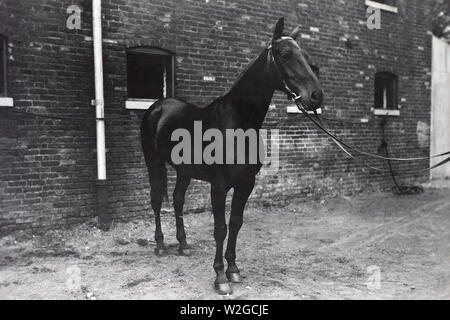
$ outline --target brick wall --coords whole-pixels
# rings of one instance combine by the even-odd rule
[[[106,116],[135,114],[137,119],[111,121],[106,124],[107,170],[109,189],[109,210],[115,219],[128,219],[150,213],[149,186],[139,139],[139,119],[143,112],[125,110],[126,88],[126,48],[141,45],[157,46],[176,52],[176,96],[200,105],[206,104],[227,90],[242,70],[261,50],[271,35],[274,24],[280,16],[285,16],[288,30],[299,24],[302,28],[300,45],[308,51],[318,63],[325,92],[324,116],[356,120],[368,118],[370,123],[354,125],[328,124],[334,131],[349,142],[375,153],[380,143],[379,119],[372,115],[374,76],[377,71],[392,71],[399,76],[400,117],[389,118],[387,136],[394,156],[428,155],[429,145],[426,128],[430,121],[431,37],[429,33],[431,4],[426,1],[412,0],[398,0],[399,14],[382,11],[381,30],[368,30],[366,26],[366,7],[363,0],[294,1],[290,0],[267,1],[189,0],[103,0],[104,72]],[[95,215],[95,189],[96,169],[94,121],[70,121],[39,118],[16,114],[0,109],[0,229],[2,233],[17,229],[48,228],[79,222]],[[9,96],[13,97],[16,110],[55,115],[94,117],[94,108],[89,105],[94,96],[91,15],[90,1],[70,0],[2,0],[0,4],[0,33],[9,37]],[[286,96],[276,94],[264,127],[280,129],[280,169],[277,175],[260,176],[250,203],[260,202],[281,204],[293,197],[304,197],[385,188],[391,184],[389,176],[371,172],[348,158],[304,117],[286,113]],[[209,186],[195,181],[188,191],[186,209],[191,212],[209,208]],[[81,30],[66,29],[67,7],[74,3],[83,8]],[[406,178],[412,181],[424,181],[429,177],[425,174]],[[412,169],[427,163],[401,164]],[[214,76],[216,81],[204,81],[204,76]],[[169,185],[174,186],[172,172]]]

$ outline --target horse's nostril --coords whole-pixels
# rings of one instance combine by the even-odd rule
[[[318,92],[317,91],[313,91],[315,92],[312,92],[311,97],[311,101],[314,103],[318,102],[320,98],[319,96],[320,96]]]

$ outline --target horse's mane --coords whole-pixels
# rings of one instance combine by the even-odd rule
[[[266,55],[267,50],[268,50],[266,46],[263,51],[250,62],[239,75],[236,79],[232,86],[230,88],[226,93],[225,95],[226,95],[232,91],[241,82],[242,78],[246,75],[250,68],[254,66],[254,65],[262,56]]]

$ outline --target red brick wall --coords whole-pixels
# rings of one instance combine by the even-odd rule
[[[428,155],[428,142],[419,143],[418,122],[429,124],[431,67],[430,4],[419,0],[398,0],[399,14],[382,11],[381,30],[368,30],[366,26],[366,8],[364,1],[308,0],[296,1],[156,0],[103,0],[103,21],[106,116],[136,114],[137,120],[116,120],[106,124],[109,209],[116,219],[126,219],[150,213],[149,187],[139,139],[139,118],[144,111],[125,111],[126,87],[126,48],[139,45],[158,46],[176,52],[176,95],[191,102],[203,105],[225,92],[243,69],[261,50],[271,35],[274,24],[280,16],[285,16],[288,30],[299,24],[303,28],[300,45],[308,51],[318,63],[325,92],[324,116],[358,120],[365,117],[371,120],[367,125],[328,125],[338,134],[351,143],[375,153],[380,142],[379,120],[372,115],[374,74],[378,71],[395,72],[399,78],[400,117],[389,119],[387,136],[395,156]],[[52,227],[78,222],[95,215],[95,123],[91,121],[66,121],[35,118],[0,110],[0,229],[2,233],[17,229]],[[15,109],[54,115],[95,116],[89,101],[94,97],[91,16],[90,1],[22,0],[0,1],[0,33],[8,36],[10,48],[9,67],[9,96],[14,98]],[[282,203],[290,198],[385,188],[391,184],[389,176],[372,172],[349,159],[304,117],[286,113],[286,97],[280,94],[275,96],[265,127],[281,129],[280,170],[276,175],[259,177],[251,202]],[[186,207],[190,212],[209,208],[209,186],[199,182],[190,186]],[[66,29],[67,6],[78,3],[83,9],[81,30]],[[215,76],[215,82],[204,82],[203,76]],[[425,175],[411,177],[412,181],[428,179]],[[402,165],[409,168],[416,168],[425,162],[414,166]],[[351,40],[351,49],[346,44],[346,39]]]

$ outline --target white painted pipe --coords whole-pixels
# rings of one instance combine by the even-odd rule
[[[104,100],[103,77],[102,43],[101,8],[101,0],[92,0],[93,33],[94,70],[95,72],[95,96],[96,118],[104,118]],[[106,180],[106,157],[105,150],[105,125],[104,120],[96,120],[96,136],[97,158],[97,180]]]

